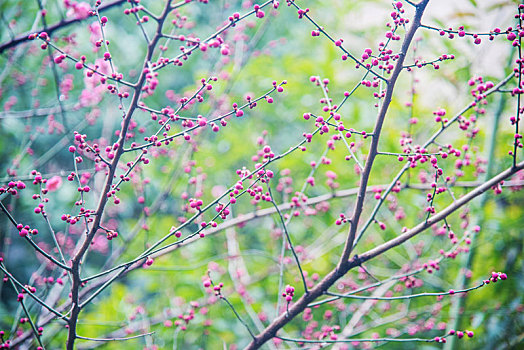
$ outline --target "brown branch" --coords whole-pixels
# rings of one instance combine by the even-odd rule
[[[373,133],[373,138],[370,146],[370,150],[361,179],[360,189],[351,219],[351,225],[346,243],[338,265],[341,266],[347,263],[352,250],[357,231],[359,219],[362,213],[368,180],[373,166],[374,160],[378,153],[378,145],[382,128],[389,106],[391,102],[396,81],[403,68],[403,63],[416,30],[420,27],[423,13],[429,0],[424,0],[416,6],[416,11],[410,28],[403,42],[399,56],[391,76],[387,83],[386,92],[383,103],[379,112]]]
[[[39,33],[44,31],[44,28],[40,28],[35,31],[28,32],[18,35],[10,40],[0,44],[0,54],[7,50],[11,48],[19,45],[27,41],[29,41],[28,36],[35,32]],[[72,24],[78,23],[86,19],[71,18],[69,19],[61,20],[61,21],[47,27],[45,30],[46,31],[49,35],[58,30],[67,27]],[[114,0],[103,5],[99,6],[98,10],[103,11],[122,4],[126,2],[126,0]]]
[[[362,176],[357,199],[351,221],[350,231],[340,260],[336,267],[329,273],[322,280],[319,284],[300,297],[295,304],[290,307],[287,312],[283,314],[272,322],[264,331],[255,337],[245,349],[258,349],[267,341],[275,336],[277,332],[296,316],[302,312],[307,306],[311,302],[321,295],[342,276],[352,268],[360,264],[358,257],[348,261],[350,255],[357,230],[358,222],[362,211],[369,178],[373,164],[374,159],[378,152],[378,146],[379,138],[388,108],[391,101],[396,80],[403,68],[403,63],[410,44],[416,31],[420,25],[423,13],[429,0],[424,0],[416,6],[416,11],[410,28],[405,37],[399,57],[390,78],[387,82],[386,94],[378,116],[373,133],[373,137],[369,153]]]
[[[245,349],[258,349],[266,342],[275,336],[278,331],[299,314],[313,301],[320,296],[331,286],[348,271],[357,265],[355,262],[351,261],[340,268],[335,268],[323,278],[321,282],[300,297],[295,304],[291,305],[286,312],[285,312],[271,323],[263,332],[256,336],[254,340]]]
[[[340,267],[334,269],[316,286],[312,289],[310,289],[308,294],[304,294],[296,303],[289,308],[289,312],[283,314],[273,322],[246,347],[246,349],[257,349],[267,341],[276,336],[277,331],[289,322],[293,318],[304,310],[308,305],[308,303],[314,300],[319,296],[324,294],[326,290],[348,271],[362,263],[382,254],[386,251],[399,245],[423,231],[432,225],[444,219],[464,205],[503,180],[509,177],[524,168],[524,161],[523,161],[499,174],[476,188],[463,197],[459,199],[442,211],[405,233],[357,257],[356,256]]]
[[[274,213],[274,208],[258,210],[256,215],[250,214],[246,214],[225,222],[226,226],[218,226],[213,233],[217,233],[222,230],[235,225],[241,223],[260,217]],[[313,201],[318,202],[332,198],[341,198],[345,196],[351,195],[356,193],[357,189],[349,189],[336,192],[337,196],[325,195],[309,199]],[[85,286],[80,294],[80,299],[86,296],[93,290],[108,281],[111,277],[99,280],[95,283],[89,284]],[[12,344],[14,348],[33,334],[29,331],[13,340]],[[457,182],[455,186],[466,187],[483,186],[477,182]],[[45,325],[54,320],[54,316],[51,312],[38,322],[41,325]],[[140,262],[129,267],[120,277],[124,277],[130,272],[142,266]],[[520,186],[524,185],[521,181],[506,181],[503,187]],[[61,312],[70,308],[71,303],[67,302],[56,309]],[[410,184],[410,188],[424,189],[428,189],[430,186]],[[176,246],[161,252],[154,256],[161,256],[181,246]],[[359,256],[361,262],[372,259],[366,256],[369,252]],[[513,171],[509,176],[524,168],[524,164],[520,163],[518,168]],[[289,203],[280,204],[280,209],[283,210]],[[308,305],[309,308],[315,305],[313,304]],[[498,179],[493,182],[497,184]],[[357,266],[356,263],[353,267]]]
[[[273,207],[261,209],[248,213],[239,215],[220,224],[215,228],[210,228],[206,230],[206,236],[214,235],[226,229],[234,226],[241,225],[253,220],[275,214],[278,211]],[[340,190],[330,193],[308,198],[305,205],[309,206],[334,199],[349,197],[358,194],[359,188],[351,188]],[[156,258],[167,254],[192,243],[200,239],[195,237],[176,245],[170,246],[150,256]],[[459,188],[471,188],[480,186],[483,182],[475,181],[462,181],[449,184],[450,187]],[[401,189],[427,190],[432,189],[431,183],[412,184],[400,186]],[[524,186],[524,181],[519,180],[507,181],[501,187],[517,187]],[[294,208],[291,202],[285,202],[277,206],[280,211],[290,210]],[[386,188],[388,184],[368,186],[365,192],[373,192],[373,188]]]
[[[157,44],[162,36],[162,29],[165,20],[170,11],[171,0],[168,0],[160,17],[154,38],[149,43],[140,76],[134,90],[132,100],[128,109],[124,116],[119,139],[117,142],[118,146],[115,152],[115,156],[108,171],[103,189],[101,192],[99,202],[97,206],[95,219],[83,243],[72,259],[71,271],[73,279],[71,290],[71,297],[73,306],[69,322],[67,350],[73,350],[76,337],[76,327],[79,314],[82,308],[79,301],[79,292],[82,282],[80,274],[80,268],[82,260],[90,245],[99,227],[108,199],[107,195],[110,191],[113,183],[113,179],[120,159],[124,151],[124,147],[125,137],[133,114],[137,106],[140,96],[142,87],[146,80],[146,70],[152,57]]]
[[[378,201],[369,217],[360,230],[353,243],[354,247],[374,220],[376,215],[389,194],[406,171],[410,168],[409,163],[407,163],[392,180],[385,190],[385,191],[381,193],[381,199]],[[458,118],[475,106],[473,103],[468,103],[468,105],[459,110],[449,121],[435,132],[423,145],[424,149],[436,141],[436,139],[458,120]],[[486,97],[500,90],[500,88],[506,85],[510,80],[514,78],[514,74],[512,72],[491,89],[485,92],[484,96]],[[467,183],[471,184],[471,182],[458,182],[455,184],[462,183],[462,184]],[[477,183],[471,187],[475,187],[482,183]]]
[[[419,224],[410,230],[391,240],[360,255],[359,256],[360,261],[363,262],[371,259],[385,252],[386,251],[399,245],[423,231],[434,224],[442,220],[476,197],[480,195],[510,176],[523,169],[524,169],[524,160],[515,166],[507,169],[476,188],[427,220]]]

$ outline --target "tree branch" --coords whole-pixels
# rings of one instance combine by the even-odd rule
[[[10,40],[0,44],[0,54],[7,50],[11,48],[19,45],[27,41],[29,41],[28,36],[35,32],[39,33],[44,31],[44,28],[40,28],[35,31],[28,32],[18,35]],[[70,18],[71,19],[66,19],[54,24],[46,27],[45,31],[50,35],[54,32],[60,29],[67,27],[72,24],[78,23],[86,19]],[[99,11],[103,11],[120,5],[126,2],[126,0],[114,0],[98,7]]]
[[[338,265],[341,266],[347,263],[353,247],[357,231],[359,219],[362,213],[368,180],[373,166],[374,160],[378,153],[378,145],[382,128],[389,106],[391,102],[396,81],[403,68],[403,63],[414,35],[421,23],[422,16],[429,0],[425,0],[416,6],[416,11],[411,26],[404,39],[400,53],[391,76],[388,80],[385,97],[383,103],[379,112],[373,133],[373,138],[371,144],[369,153],[361,179],[360,189],[351,219],[351,224],[347,240]]]
[[[507,169],[476,188],[427,220],[419,224],[410,230],[391,240],[383,244],[360,255],[359,256],[360,261],[364,262],[373,258],[385,252],[386,251],[399,245],[430,227],[434,224],[442,220],[469,202],[476,197],[488,190],[493,186],[524,168],[524,160],[515,166]]]
[[[146,71],[155,49],[158,42],[162,36],[162,28],[165,20],[170,11],[171,0],[168,0],[159,19],[155,35],[147,49],[147,53],[145,57],[141,74],[135,87],[131,103],[127,111],[124,115],[119,140],[117,141],[118,147],[115,152],[115,155],[107,174],[103,190],[101,192],[99,202],[96,211],[96,215],[91,227],[83,243],[73,257],[71,266],[73,279],[71,290],[71,297],[73,305],[69,322],[67,349],[73,350],[76,337],[76,327],[81,307],[79,300],[79,290],[82,283],[80,272],[80,266],[84,256],[88,249],[99,227],[108,198],[107,194],[110,192],[114,175],[118,166],[119,161],[124,151],[124,143],[128,128],[133,114],[137,106],[141,92],[142,87],[146,80]]]

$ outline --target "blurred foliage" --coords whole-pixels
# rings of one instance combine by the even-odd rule
[[[329,97],[338,105],[366,72],[341,59],[341,53],[326,37],[311,37],[312,24],[298,19],[294,8],[282,3],[278,11],[267,10],[264,19],[249,18],[223,35],[233,53],[226,59],[217,50],[195,51],[181,67],[169,66],[159,71],[157,93],[142,99],[150,108],[159,109],[195,92],[201,78],[219,77],[203,103],[193,104],[179,114],[188,117],[203,115],[210,119],[230,111],[232,103],[244,104],[246,93],[255,98],[270,90],[274,81],[288,80],[283,93],[273,93],[274,103],[261,101],[241,118],[230,118],[217,134],[208,127],[195,133],[192,145],[178,138],[169,145],[150,152],[151,163],[139,167],[118,194],[122,204],[109,203],[103,222],[120,235],[109,242],[102,231],[83,264],[84,278],[133,258],[193,214],[184,211],[185,198],[200,194],[205,206],[238,180],[237,169],[254,169],[261,136],[277,155],[300,143],[305,133],[314,131],[314,121],[302,119],[303,112],[325,115],[319,102],[324,96],[321,88],[310,82],[310,75],[329,80]],[[155,331],[155,335],[121,342],[96,343],[78,340],[78,348],[105,348],[214,349],[246,345],[251,337],[226,304],[207,291],[201,282],[209,275],[214,283],[224,282],[223,292],[252,330],[259,331],[274,318],[279,291],[279,259],[282,246],[282,227],[277,215],[261,217],[197,241],[156,259],[151,267],[136,269],[109,286],[81,315],[77,334],[93,338],[120,337]],[[18,196],[3,200],[17,220],[40,230],[35,240],[52,250],[51,232],[40,216],[34,214],[32,194],[40,191],[29,175],[34,168],[49,178],[56,174],[63,176],[63,187],[49,194],[46,208],[51,223],[60,237],[66,256],[70,256],[83,231],[63,223],[61,214],[76,212],[76,182],[68,182],[65,177],[74,170],[72,154],[67,151],[76,130],[104,147],[115,142],[122,115],[117,97],[104,93],[100,102],[84,108],[78,104],[85,87],[83,75],[70,61],[57,66],[59,82],[70,79],[72,89],[60,97],[65,113],[59,113],[54,76],[45,51],[36,40],[0,54],[0,170],[2,183],[25,177],[28,188]],[[468,293],[460,329],[473,330],[475,337],[459,341],[460,349],[517,348],[522,342],[522,317],[524,193],[505,188],[500,196],[489,193],[485,207],[474,205],[451,216],[447,222],[459,238],[481,220],[469,285],[473,287],[495,271],[507,272],[509,279]],[[401,74],[381,137],[380,151],[402,153],[399,139],[409,130],[416,145],[423,142],[440,128],[431,112],[443,107],[451,117],[470,102],[468,80],[479,75],[496,83],[512,69],[505,64],[516,51],[502,36],[476,47],[469,38],[444,40],[436,32],[419,30],[415,44],[416,52],[406,60],[407,64],[417,56],[429,61],[445,53],[456,55],[456,60],[441,62],[438,71],[429,66]],[[311,322],[299,315],[279,334],[302,339],[305,327],[352,326],[352,338],[399,336],[432,338],[443,334],[450,318],[450,300],[460,295],[437,300],[431,297],[389,302],[379,301],[353,324],[364,301],[350,299],[313,308]],[[270,185],[277,203],[288,202],[309,177],[312,161],[320,164],[323,154],[331,161],[315,171],[315,185],[304,192],[309,198],[333,192],[326,182],[326,171],[336,172],[339,189],[355,188],[360,183],[354,160],[345,160],[347,149],[341,142],[327,152],[325,134],[268,167],[276,174]],[[317,215],[294,217],[287,226],[310,281],[323,276],[336,265],[349,227],[334,225],[341,212],[350,217],[355,197],[335,198],[315,208]],[[388,1],[307,1],[311,16],[358,58],[367,46],[375,51],[385,32],[391,5]],[[449,239],[430,230],[365,264],[374,277],[354,269],[330,290],[341,292],[421,266],[452,247]],[[43,297],[55,287],[42,282],[43,277],[61,278],[66,282],[58,304],[67,301],[69,278],[43,264],[2,213],[0,217],[0,247],[7,269],[23,283],[35,284]],[[424,220],[427,190],[407,189],[389,198],[376,218],[388,227],[383,231],[373,222],[356,249],[358,254],[399,235],[403,227],[411,227]],[[134,17],[123,15],[123,5],[102,13],[109,18],[106,35],[116,68],[131,82],[136,81],[147,45]],[[207,4],[193,2],[177,11],[188,18],[183,28],[174,28],[171,34],[204,37],[214,32],[234,12],[246,13],[253,5],[248,1],[211,1]],[[423,22],[445,27],[463,24],[471,31],[489,31],[487,3],[465,0],[455,7],[431,4]],[[443,259],[439,271],[415,275],[421,285],[408,289],[403,280],[390,287],[394,295],[427,292],[444,292],[456,287],[457,276],[464,273],[465,253],[454,259]],[[42,26],[36,1],[1,1],[0,41]],[[377,110],[371,90],[359,88],[340,110],[345,127],[372,132]],[[478,115],[479,134],[470,142],[470,162],[459,181],[478,181],[475,161],[485,161],[492,123],[501,94],[488,97],[485,115]],[[85,55],[91,65],[105,50],[94,52],[87,27],[94,19],[89,19],[54,33],[55,44],[75,56]],[[513,134],[508,118],[515,110],[515,100],[507,93],[493,161],[495,172],[509,167]],[[29,330],[29,325],[19,323],[21,312],[10,284],[1,286],[0,326],[8,335]],[[387,185],[404,164],[388,156],[378,156],[370,181],[371,186]],[[104,178],[103,171],[94,174],[93,163],[86,158],[78,167],[79,173],[90,173],[92,191],[85,195],[88,207],[95,208]],[[136,110],[133,120],[138,144],[159,128],[148,112]],[[284,260],[283,285],[294,285],[298,296],[304,291],[289,249]],[[45,327],[43,338],[50,349],[63,347],[67,334],[57,321]],[[497,13],[501,29],[514,25],[515,2],[500,2],[489,9]],[[455,124],[436,141],[460,149],[471,141]],[[402,184],[430,183],[433,172],[430,164],[422,164],[401,179]],[[269,203],[253,204],[246,194],[232,209],[233,217],[273,206]],[[70,15],[60,0],[46,2],[48,25]],[[440,349],[439,343],[387,343],[380,346],[389,349]],[[364,162],[370,140],[355,134],[347,142],[356,142],[355,155]],[[197,230],[201,220],[211,221],[213,209],[183,230],[183,237]],[[455,176],[455,160],[439,162],[446,175]],[[163,1],[141,1],[152,13],[160,13]],[[179,53],[180,42],[174,41],[161,56],[172,57]],[[445,193],[435,200],[437,211],[453,202]],[[56,110],[28,118],[19,116],[39,108]],[[370,193],[363,217],[367,219],[376,202]],[[373,343],[349,344],[349,348],[376,347]],[[455,198],[466,193],[466,188],[452,188]],[[151,36],[155,25],[153,20],[143,26]],[[36,316],[42,308],[31,302],[30,312]],[[121,161],[133,161],[138,153],[127,153]],[[400,206],[407,216],[399,220],[395,215]],[[400,44],[393,42],[392,51],[397,52]],[[291,342],[281,348],[295,348]],[[413,12],[406,3],[408,17]],[[285,184],[279,192],[277,183]]]

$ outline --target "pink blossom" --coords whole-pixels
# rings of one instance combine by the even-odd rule
[[[72,13],[76,19],[84,19],[88,17],[91,10],[91,6],[86,2],[83,2],[79,3],[73,3],[72,8]]]
[[[327,171],[326,174],[326,175],[329,179],[333,179],[333,180],[337,178],[337,174],[335,172],[331,171]]]
[[[93,250],[98,252],[102,254],[106,254],[108,250],[108,240],[105,235],[96,235],[91,246]]]
[[[59,176],[54,176],[47,180],[46,185],[46,189],[50,192],[56,191],[57,190],[61,187],[62,183],[62,178]]]
[[[85,89],[83,89],[79,98],[80,106],[85,107],[93,106],[97,104],[102,100],[103,94],[106,91],[107,87],[101,83],[101,76],[97,74],[85,74],[84,79]],[[95,65],[91,65],[90,68],[96,69],[100,73],[110,76],[112,72],[110,64],[102,59],[98,59],[95,61]]]
[[[90,33],[90,42],[92,43],[93,51],[96,52],[99,50],[100,46],[96,46],[97,41],[101,39],[102,37],[101,27],[99,22],[94,22],[88,26],[88,29]]]

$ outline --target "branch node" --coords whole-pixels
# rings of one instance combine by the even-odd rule
[[[355,254],[352,259],[355,264],[355,266],[361,266],[363,261],[362,260],[358,255],[359,254]]]

